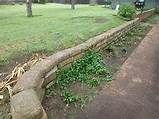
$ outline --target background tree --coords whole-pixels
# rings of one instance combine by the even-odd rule
[[[97,4],[97,0],[91,0],[89,1],[90,5],[96,5]]]
[[[74,11],[75,7],[75,0],[71,0],[70,3],[71,1],[71,7]]]
[[[32,0],[27,0],[26,3],[27,15],[27,17],[32,17]]]
[[[39,0],[40,5],[41,4],[45,4],[46,2],[46,0]]]

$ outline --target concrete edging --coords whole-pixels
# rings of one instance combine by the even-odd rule
[[[44,94],[44,90],[43,88],[50,82],[54,79],[56,78],[56,71],[61,68],[71,64],[74,61],[80,58],[84,53],[90,49],[95,48],[100,49],[104,47],[111,42],[115,41],[116,40],[120,37],[124,35],[139,24],[141,19],[137,18],[136,19],[125,23],[102,34],[90,39],[83,43],[71,48],[60,51],[50,56],[34,65],[29,71],[25,72],[21,78],[16,84],[13,88],[13,95],[11,98],[11,110],[12,118],[15,119],[47,119],[47,116],[41,104],[41,101]],[[138,15],[144,19],[150,16],[154,13],[154,10],[149,10],[149,11],[143,14],[143,17],[140,13],[140,15]]]

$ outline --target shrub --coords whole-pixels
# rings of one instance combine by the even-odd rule
[[[131,5],[123,5],[119,8],[118,15],[123,17],[129,19],[129,20],[133,18],[136,12],[135,7],[134,7]]]
[[[75,93],[68,88],[73,84],[78,83],[84,84],[90,88],[96,87],[100,85],[103,81],[108,82],[112,80],[112,72],[113,74],[111,67],[106,67],[103,62],[103,58],[96,50],[92,50],[87,52],[86,52],[84,56],[73,63],[71,67],[64,68],[60,69],[57,73],[57,79],[51,87],[47,88],[46,92],[46,96],[47,94],[49,96],[53,94],[54,87],[58,88],[61,92],[61,96],[66,104],[68,105],[72,103],[75,104],[78,102],[83,106],[83,101],[87,100],[87,96],[84,96],[84,97]]]
[[[156,8],[155,11],[156,14],[159,14],[159,8]]]
[[[46,0],[40,0],[41,5],[42,4],[45,4],[46,2]]]
[[[33,0],[33,3],[38,3],[38,0]]]
[[[37,3],[44,4],[49,1],[47,0],[33,0],[33,3]]]

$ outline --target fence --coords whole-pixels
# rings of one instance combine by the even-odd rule
[[[154,8],[155,7],[159,6],[159,0],[145,0],[145,10]],[[123,5],[121,4],[132,4],[137,0],[110,0],[112,3],[112,7],[114,10],[117,4]],[[89,4],[89,0],[74,0],[77,2],[75,3],[84,4]],[[66,3],[70,3],[70,0],[52,0],[57,3],[61,3],[65,4]],[[98,4],[105,4],[105,0],[97,0]]]
[[[145,10],[150,9],[155,7],[159,7],[159,0],[145,0]],[[112,1],[112,7],[114,10],[117,4],[123,5],[121,4],[134,4],[132,3],[136,0],[109,0]],[[25,0],[0,0],[0,4],[4,3],[17,2],[25,2]],[[46,0],[50,2],[61,3],[65,4],[66,3],[70,3],[70,0]],[[82,4],[89,4],[89,0],[74,0],[77,2],[75,3]],[[98,4],[104,4],[105,2],[105,0],[97,0]]]

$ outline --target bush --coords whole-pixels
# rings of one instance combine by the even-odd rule
[[[155,11],[156,14],[159,14],[159,8],[156,8]]]
[[[33,0],[33,3],[38,3],[38,0]]]
[[[48,1],[46,0],[33,0],[33,3],[37,3],[44,4]]]
[[[45,4],[46,2],[46,0],[40,0],[41,5],[42,4]]]
[[[123,17],[129,19],[129,20],[133,18],[136,12],[135,7],[131,5],[123,5],[119,8],[118,15]]]

